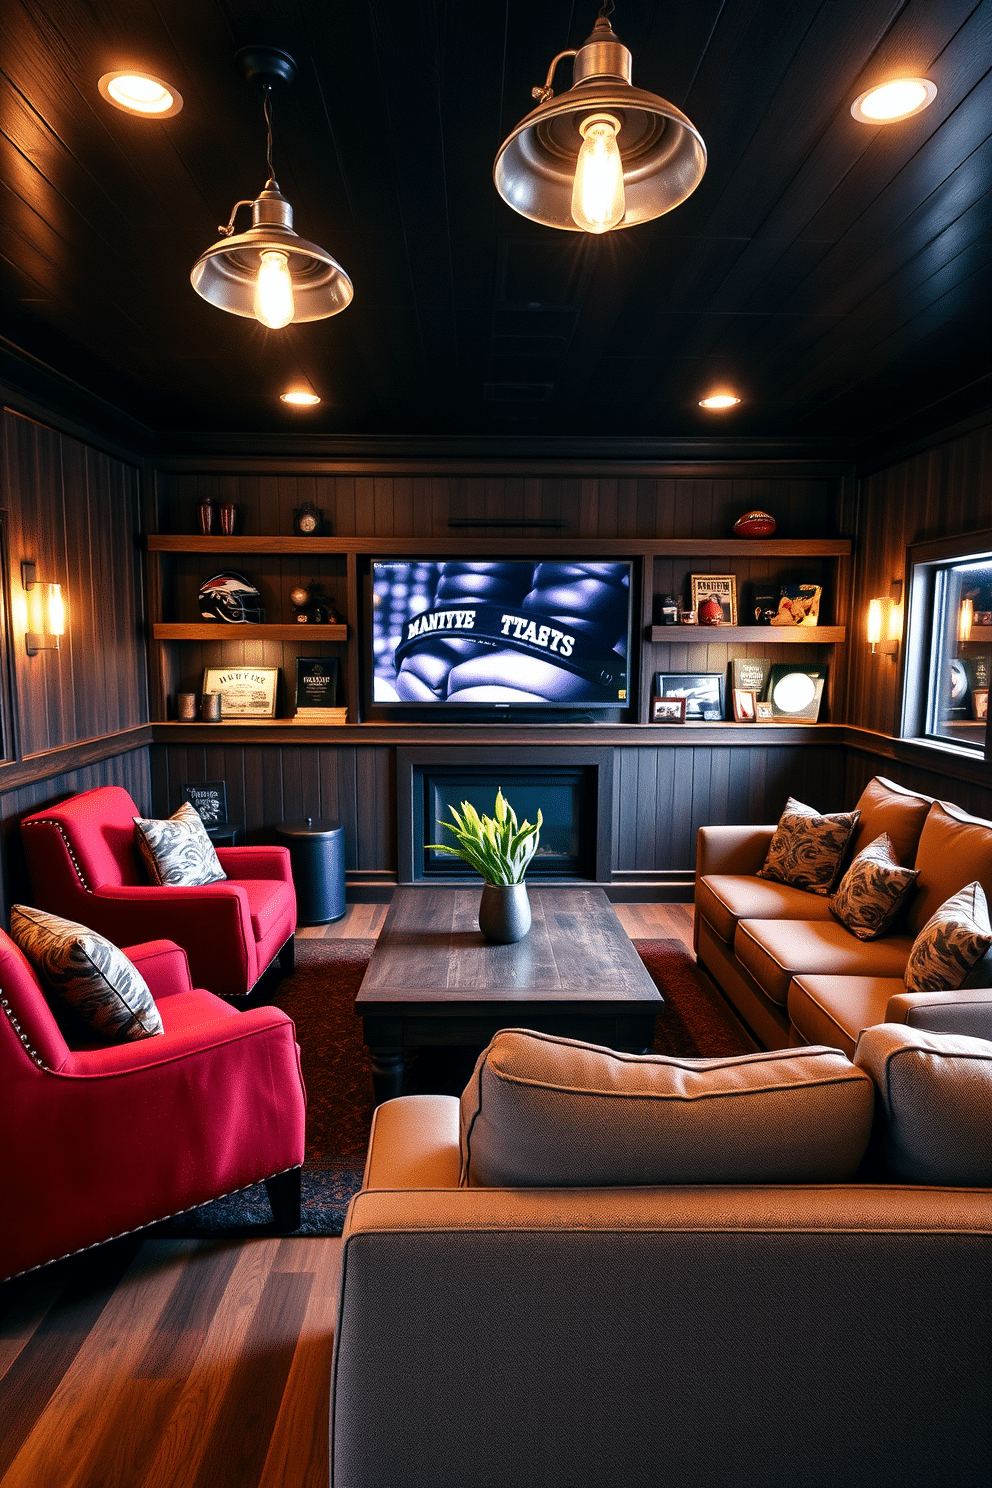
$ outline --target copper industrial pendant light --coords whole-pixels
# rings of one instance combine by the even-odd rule
[[[540,103],[514,130],[500,148],[494,167],[495,186],[508,205],[522,215],[550,227],[595,233],[652,220],[680,205],[698,185],[706,168],[706,149],[697,128],[672,104],[658,96],[632,87],[632,54],[614,35],[607,16],[613,9],[612,0],[604,0],[594,30],[582,48],[563,51],[552,60],[544,86],[531,90]],[[572,87],[555,99],[551,83],[559,61],[574,56]]]
[[[253,317],[273,330],[293,322],[313,321],[334,315],[347,307],[354,295],[349,276],[326,250],[298,236],[294,230],[292,208],[280,190],[274,175],[271,95],[274,83],[291,83],[297,69],[289,54],[270,48],[251,47],[236,54],[249,81],[262,83],[267,134],[268,181],[257,199],[236,202],[227,225],[217,228],[224,236],[202,254],[191,272],[192,287],[209,303],[237,315]],[[252,208],[252,227],[234,236],[234,220],[242,205]]]

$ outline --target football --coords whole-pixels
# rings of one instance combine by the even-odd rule
[[[733,530],[735,535],[746,537],[762,537],[772,535],[776,529],[776,520],[766,512],[758,510],[753,510],[745,513],[734,523]]]

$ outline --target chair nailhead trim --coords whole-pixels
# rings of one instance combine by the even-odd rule
[[[26,828],[50,826],[55,828],[60,836],[82,886],[86,892],[93,892],[87,882],[73,849],[60,823],[52,820],[43,818],[34,821],[22,823],[22,830]]]
[[[21,1030],[21,1026],[11,1010],[9,1000],[0,996],[0,1006],[25,1049],[37,1066],[42,1069],[51,1072],[49,1068],[42,1060],[35,1049],[29,1045],[27,1036]]]

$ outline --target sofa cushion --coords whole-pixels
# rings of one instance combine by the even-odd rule
[[[836,1181],[852,1175],[861,1159],[870,1134],[873,1100],[872,1082],[833,1048],[764,1052],[722,1059],[680,1059],[665,1056],[622,1054],[593,1045],[524,1030],[502,1030],[481,1055],[461,1100],[462,1183],[469,1186],[596,1187],[680,1183],[768,1183]]]
[[[758,870],[758,877],[771,879],[822,895],[829,893],[839,873],[850,839],[858,820],[857,812],[821,814],[790,796],[769,846],[764,866]]]
[[[728,945],[732,945],[737,923],[742,919],[830,919],[830,905],[823,897],[789,885],[759,878],[753,875],[720,874],[705,876],[696,883],[695,904],[699,913]]]
[[[949,803],[934,802],[931,806],[922,830],[915,866],[919,869],[916,896],[909,907],[907,924],[915,936],[941,905],[969,883],[976,880],[981,883],[987,898],[992,897],[992,823],[968,815]]]
[[[861,815],[850,847],[854,856],[884,832],[889,836],[896,861],[901,865],[913,866],[922,829],[932,803],[932,798],[908,791],[883,777],[875,777],[866,786],[855,807]]]
[[[227,876],[220,864],[216,852],[199,815],[189,803],[185,803],[167,820],[134,818],[138,847],[153,883],[173,887],[194,887],[224,880]]]
[[[909,1182],[969,1186],[992,1186],[992,1042],[960,1035],[929,1032],[899,1024],[882,1024],[867,1028],[858,1043],[855,1063],[871,1075],[878,1093],[875,1144],[880,1157],[892,1173]]]
[[[733,947],[738,960],[772,1001],[785,1006],[790,982],[794,975],[807,972],[838,976],[858,975],[902,977],[912,946],[912,936],[892,935],[876,941],[861,942],[835,921],[764,921],[746,920],[739,923]]]
[[[890,999],[906,992],[902,977],[862,976],[839,976],[803,974],[793,978],[788,990],[787,1003],[790,1021],[797,1034],[807,1043],[835,1045],[852,1058],[861,1031],[885,1019]]]
[[[105,1043],[123,1043],[161,1034],[165,1031],[154,999],[143,977],[123,952],[102,936],[80,924],[33,907],[15,904],[11,910],[10,935],[30,962],[44,988],[56,1004],[68,1009]]]
[[[914,889],[918,870],[900,866],[895,856],[888,834],[884,832],[859,852],[842,879],[830,902],[830,910],[848,931],[861,940],[874,940],[888,930]]]
[[[968,885],[946,901],[923,927],[913,944],[904,974],[907,990],[913,992],[953,990],[961,986],[972,967],[983,958],[992,946],[992,933],[985,894],[977,881]]]

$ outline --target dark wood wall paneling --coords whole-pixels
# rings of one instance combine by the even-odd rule
[[[905,580],[906,547],[914,542],[986,529],[992,524],[992,425],[937,444],[928,450],[862,478],[860,530],[856,547],[853,611],[847,646],[849,680],[845,719],[858,726],[885,734],[899,734],[900,659],[872,653],[864,637],[868,603],[872,597],[889,595],[891,580]]]
[[[129,729],[149,721],[140,544],[140,474],[137,468],[8,409],[3,418],[4,455],[2,504],[10,510],[9,537],[13,619],[11,651],[19,756],[40,756],[47,750]],[[26,655],[20,568],[21,561],[34,561],[39,581],[61,583],[66,604],[67,630],[59,650]]]

